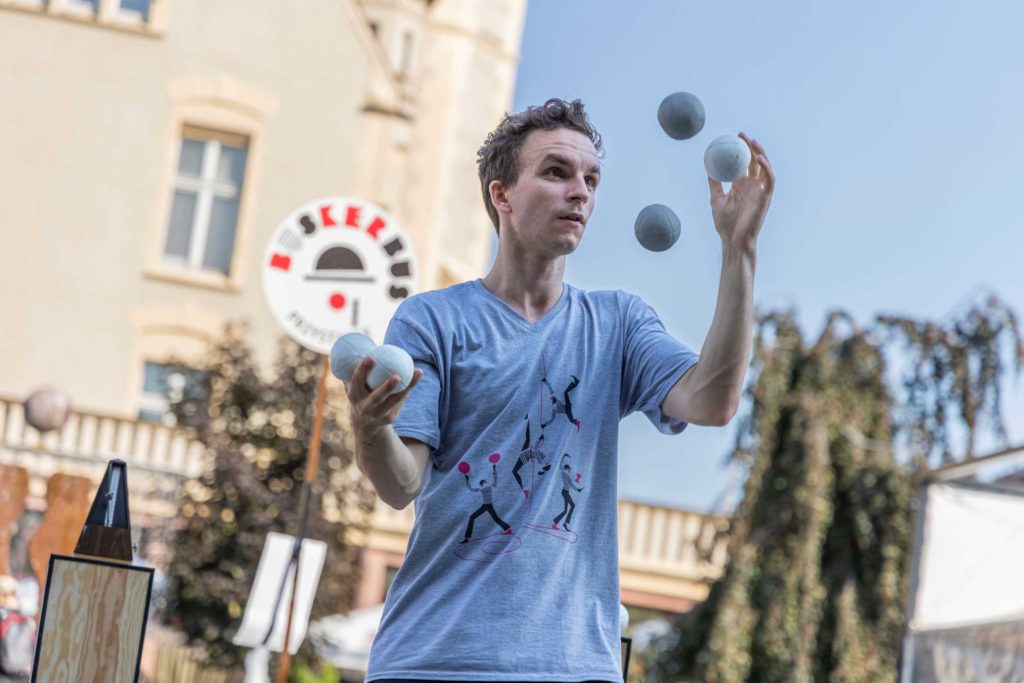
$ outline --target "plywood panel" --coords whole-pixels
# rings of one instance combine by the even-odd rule
[[[136,681],[138,662],[145,627],[152,574],[151,569],[69,557],[54,556],[51,561],[37,653],[36,682],[41,683],[131,683]]]

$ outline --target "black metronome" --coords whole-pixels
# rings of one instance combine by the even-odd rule
[[[140,675],[141,652],[144,639],[153,579],[153,569],[133,564],[133,555],[125,461],[110,460],[72,556],[51,554],[40,619],[32,678],[32,683],[64,683],[72,675],[77,683],[137,683]]]
[[[130,516],[128,498],[126,463],[115,458],[108,463],[107,469],[84,525],[73,554],[116,560],[130,563],[133,559]]]

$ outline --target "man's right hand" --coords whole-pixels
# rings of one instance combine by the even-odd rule
[[[375,389],[371,390],[366,383],[366,377],[374,362],[372,358],[366,357],[354,370],[351,381],[346,387],[350,405],[353,430],[357,438],[364,443],[372,440],[381,430],[390,425],[396,420],[403,404],[423,374],[422,370],[416,369],[408,387],[398,394],[390,393],[400,383],[400,379],[396,374],[391,376]]]
[[[372,358],[366,358],[357,367],[350,382],[346,387],[351,408],[352,426],[356,442],[356,461],[359,468],[371,482],[382,500],[393,508],[402,509],[412,502],[422,486],[430,455],[429,446],[415,439],[399,438],[392,427],[404,403],[422,375],[422,370],[416,370],[408,387],[400,393],[390,394],[391,390],[398,385],[399,378],[393,375],[373,391],[366,386],[367,373],[373,364]]]

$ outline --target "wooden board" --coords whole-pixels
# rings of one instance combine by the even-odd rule
[[[137,681],[151,589],[153,569],[87,558],[52,555],[50,561],[37,645],[33,683],[133,683]]]

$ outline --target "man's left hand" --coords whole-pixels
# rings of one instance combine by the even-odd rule
[[[775,185],[775,175],[764,150],[758,142],[749,138],[746,134],[740,133],[739,137],[747,143],[751,152],[751,161],[746,174],[738,178],[732,184],[727,195],[721,182],[709,177],[712,211],[715,227],[725,245],[732,246],[745,250],[753,250],[770,204]]]

